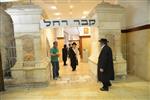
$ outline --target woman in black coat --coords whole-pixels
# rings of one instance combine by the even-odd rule
[[[68,50],[66,45],[64,45],[64,48],[62,50],[62,57],[64,64],[64,66],[68,65],[66,64],[67,58]]]
[[[75,71],[76,69],[77,64],[78,66],[78,61],[77,57],[76,46],[77,44],[74,42],[72,45],[72,46],[69,51],[69,55],[71,63],[72,71]]]
[[[102,39],[98,41],[101,43],[101,47],[102,49],[98,59],[98,64],[97,71],[98,81],[101,81],[103,83],[103,87],[99,90],[103,91],[107,91],[109,90],[109,86],[111,86],[110,80],[114,80],[114,70],[113,63],[112,52],[111,48],[107,45],[107,41],[108,43],[107,39]]]

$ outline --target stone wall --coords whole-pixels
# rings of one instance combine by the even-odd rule
[[[131,74],[135,75],[142,78],[142,79],[149,80],[150,80],[150,75],[148,71],[150,70],[150,65],[149,61],[150,57],[150,52],[149,48],[150,40],[150,29],[147,27],[149,27],[150,21],[150,0],[119,0],[119,2],[118,3],[123,6],[126,10],[126,16],[124,22],[126,22],[122,24],[122,29],[124,29],[127,31],[131,31],[126,33],[125,32],[123,33],[124,39],[124,41],[125,39],[127,44],[126,48],[127,52],[126,56],[127,62],[127,71]],[[146,26],[147,28],[145,28]]]
[[[150,29],[146,29],[144,30],[138,31],[126,33],[127,35],[127,57],[128,71],[132,74],[134,74],[143,79],[148,80],[150,81],[150,73],[149,75],[150,67],[150,61],[149,63],[150,57]]]

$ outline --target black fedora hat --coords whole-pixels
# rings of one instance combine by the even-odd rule
[[[102,38],[98,41],[104,43],[110,42],[107,40],[108,39],[103,38]]]
[[[77,45],[74,41],[72,44],[73,45]]]

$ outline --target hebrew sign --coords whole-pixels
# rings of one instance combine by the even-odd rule
[[[69,27],[67,26],[71,27],[75,27],[88,26],[94,26],[96,24],[96,20],[94,19],[82,19],[68,20],[43,20],[45,19],[41,20],[40,25],[41,28],[52,27]]]

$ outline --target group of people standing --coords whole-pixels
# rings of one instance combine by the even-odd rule
[[[78,49],[76,47],[77,44],[74,42],[71,44],[69,44],[69,48],[67,48],[67,45],[64,45],[64,48],[62,50],[62,59],[64,63],[64,66],[68,65],[66,63],[68,57],[69,57],[71,66],[72,67],[72,71],[75,71],[76,69],[77,64],[78,66]]]
[[[78,56],[77,58],[78,54],[78,49],[76,47],[77,44],[74,42],[71,44],[69,44],[69,48],[67,48],[67,45],[64,45],[63,49],[62,47],[62,59],[64,63],[64,66],[68,65],[66,64],[67,60],[68,56],[70,60],[70,64],[72,68],[72,71],[76,71],[76,67],[78,64]],[[59,78],[60,78],[59,73],[59,61],[58,59],[60,55],[59,52],[58,47],[58,43],[59,42],[55,41],[53,42],[53,46],[50,50],[51,61],[52,65],[53,75],[53,79],[56,80]]]
[[[97,69],[97,77],[98,81],[101,81],[103,85],[103,87],[99,89],[102,91],[108,91],[110,86],[112,86],[111,82],[110,81],[110,80],[114,80],[114,74],[113,59],[112,52],[111,48],[106,44],[109,42],[107,39],[103,38],[99,40],[101,47],[101,51],[98,58]],[[66,64],[67,58],[69,56],[72,69],[72,71],[75,71],[76,70],[76,66],[78,65],[77,53],[78,51],[76,47],[77,44],[74,41],[74,44],[73,42],[71,46],[70,44],[68,49],[66,45],[64,45],[64,48],[62,50],[62,58],[64,62],[64,66],[68,64]],[[53,44],[53,49],[52,47],[50,51],[51,57],[51,61],[53,68],[53,79],[55,79],[59,78],[59,63],[58,59],[59,55],[59,51],[57,47],[58,45],[59,44],[55,41]]]

